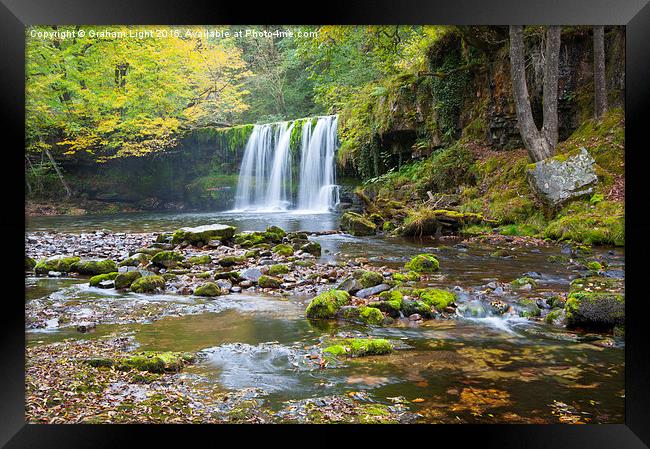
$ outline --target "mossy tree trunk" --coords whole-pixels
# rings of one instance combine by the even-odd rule
[[[546,42],[544,68],[543,99],[543,124],[541,132],[534,122],[526,80],[523,30],[523,26],[510,26],[510,57],[513,91],[519,128],[521,136],[530,158],[535,162],[548,158],[554,154],[558,139],[558,114],[557,116],[559,65],[560,37],[561,30],[560,26],[549,26],[546,33]]]
[[[595,103],[594,114],[596,118],[601,118],[607,110],[607,94],[605,76],[605,55],[604,32],[604,25],[593,26],[593,40],[594,62],[594,73]]]

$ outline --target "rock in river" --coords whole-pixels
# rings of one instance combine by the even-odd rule
[[[186,242],[195,246],[201,246],[213,240],[228,240],[234,236],[236,228],[232,226],[219,224],[214,224],[210,225],[207,225],[195,227],[188,227],[182,228],[174,232],[170,243],[175,244]]]
[[[372,287],[362,289],[356,292],[355,296],[361,298],[366,298],[373,295],[389,290],[391,287],[386,284],[379,284],[379,285]]]

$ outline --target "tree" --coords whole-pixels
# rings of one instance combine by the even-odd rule
[[[526,81],[523,30],[523,26],[510,26],[510,57],[513,92],[519,128],[521,136],[530,158],[535,162],[545,159],[553,155],[558,141],[558,115],[557,111],[558,95],[559,59],[561,28],[557,26],[549,26],[546,32],[546,43],[544,55],[543,82],[543,125],[540,131],[534,121]]]
[[[594,62],[594,73],[595,103],[594,114],[597,119],[602,117],[608,109],[607,100],[607,93],[605,75],[605,56],[604,33],[604,26],[600,25],[593,27],[593,40]]]

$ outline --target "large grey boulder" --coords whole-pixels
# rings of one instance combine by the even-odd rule
[[[530,165],[527,171],[527,178],[531,188],[539,200],[552,207],[557,207],[570,200],[586,195],[592,194],[597,178],[594,168],[595,161],[583,147],[580,152],[572,156],[558,155]]]

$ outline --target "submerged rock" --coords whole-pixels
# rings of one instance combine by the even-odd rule
[[[593,193],[593,187],[598,182],[594,167],[595,161],[583,147],[578,154],[570,156],[562,154],[529,165],[527,172],[527,178],[532,190],[541,201],[553,207],[557,207],[570,200]]]

